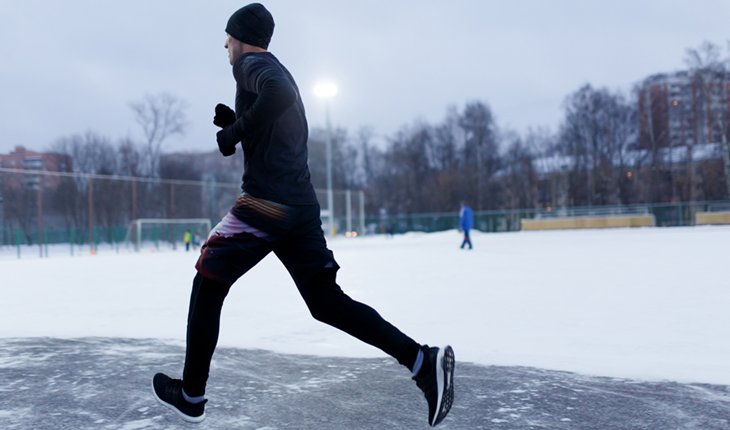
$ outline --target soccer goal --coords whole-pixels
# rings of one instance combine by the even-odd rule
[[[159,219],[149,218],[147,219],[138,219],[131,222],[127,230],[125,238],[125,243],[133,243],[136,251],[140,250],[144,242],[152,242],[158,247],[160,241],[170,243],[174,250],[178,241],[183,240],[185,233],[190,232],[192,242],[196,236],[203,242],[211,230],[211,223],[209,219],[203,218],[181,219]]]

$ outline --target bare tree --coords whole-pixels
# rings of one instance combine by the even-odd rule
[[[3,176],[3,180],[0,184],[0,192],[4,199],[3,203],[5,215],[8,219],[15,221],[25,237],[27,244],[32,244],[31,234],[31,229],[34,223],[37,212],[37,191],[33,189],[26,184],[26,177],[22,174],[8,174]]]
[[[69,136],[60,138],[53,143],[50,147],[53,152],[69,155],[73,160],[74,169],[76,172],[91,173],[97,173],[102,170],[113,172],[117,172],[117,157],[116,150],[108,138],[95,132],[90,130],[83,134],[76,134]]]
[[[567,97],[564,103],[565,109],[565,119],[561,127],[560,138],[561,153],[571,158],[572,162],[572,170],[569,175],[569,193],[572,205],[578,205],[582,204],[593,205],[595,194],[593,178],[595,174],[595,149],[597,145],[598,129],[596,113],[599,112],[595,102],[595,91],[590,85],[586,85]]]
[[[142,176],[144,156],[132,139],[127,137],[120,140],[118,146],[118,153],[119,157],[118,161],[119,165],[119,173],[123,175],[139,177],[137,176]]]
[[[441,211],[449,211],[459,207],[460,202],[473,197],[464,171],[467,163],[465,151],[463,147],[465,140],[465,132],[459,124],[460,116],[455,106],[448,108],[446,117],[443,123],[434,127],[434,135],[432,163],[436,171],[438,190],[433,196],[437,201]]]
[[[707,119],[708,129],[707,143],[711,143],[715,135],[719,135],[726,185],[726,198],[730,199],[730,151],[728,147],[728,139],[727,135],[730,127],[730,116],[728,87],[730,83],[729,58],[721,59],[721,48],[706,40],[700,47],[687,49],[685,61],[689,67],[693,82],[699,87],[702,98],[701,102]]]
[[[142,127],[145,138],[149,175],[153,177],[159,176],[160,155],[163,142],[168,138],[174,135],[184,135],[187,124],[185,111],[188,105],[184,100],[165,92],[154,95],[146,95],[143,101],[128,103],[134,113],[136,122]]]
[[[630,170],[631,166],[630,152],[632,143],[636,142],[638,131],[637,103],[626,100],[623,94],[617,93],[609,96],[606,101],[605,108],[605,156],[610,168],[610,175],[613,191],[614,204],[629,204],[630,197],[629,193],[631,180]]]
[[[625,181],[622,176],[628,167],[630,144],[636,140],[637,126],[636,107],[634,103],[629,103],[621,93],[615,93],[605,89],[594,89],[590,85],[586,85],[565,99],[566,116],[561,128],[559,144],[559,152],[571,158],[574,167],[569,175],[569,193],[574,205],[585,203],[589,205],[598,204],[602,205],[625,202]]]
[[[510,142],[503,158],[504,171],[506,175],[504,187],[504,192],[509,203],[510,208],[515,209],[537,207],[537,185],[538,181],[537,174],[534,164],[535,155],[532,150],[531,145],[523,143],[523,140],[515,133],[508,133],[505,139]]]
[[[499,168],[499,160],[498,147],[495,135],[495,123],[491,110],[486,104],[479,102],[474,102],[466,105],[463,113],[460,118],[459,124],[466,134],[466,144],[465,151],[472,154],[475,162],[471,175],[476,184],[476,210],[482,210],[485,184]]]
[[[120,238],[113,236],[113,228],[127,221],[123,216],[129,201],[127,183],[105,179],[94,181],[93,187],[89,188],[89,178],[80,177],[73,180],[62,180],[51,200],[53,207],[63,215],[68,227],[83,228],[89,221],[89,201],[93,202],[94,217],[98,225],[106,228],[107,241],[111,242]],[[89,130],[83,135],[73,135],[59,139],[50,146],[54,152],[68,155],[73,159],[75,172],[105,175],[114,175],[127,172],[121,172],[120,154],[121,150],[114,146],[109,139]],[[124,149],[125,143],[121,142],[119,147]],[[90,189],[94,192],[92,197],[88,194]]]
[[[357,148],[360,155],[359,159],[361,164],[362,180],[361,185],[365,193],[365,205],[367,213],[377,214],[386,198],[387,190],[377,186],[378,180],[383,174],[385,168],[384,155],[383,151],[374,144],[373,141],[375,135],[372,127],[361,127],[356,134],[354,144]]]
[[[434,170],[430,162],[433,136],[431,126],[421,121],[410,127],[404,127],[392,138],[390,147],[385,154],[386,169],[379,185],[386,187],[389,191],[390,200],[388,205],[395,213],[421,213],[435,211],[434,201],[431,197],[435,187],[435,177]]]
[[[557,207],[566,205],[567,187],[565,177],[566,157],[562,156],[556,141],[557,136],[544,127],[529,128],[524,140],[524,144],[534,156],[534,168],[539,176],[537,201],[535,207]]]

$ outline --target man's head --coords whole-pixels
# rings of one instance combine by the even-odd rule
[[[229,19],[225,30],[228,35],[226,42],[226,47],[229,52],[229,58],[232,65],[238,56],[244,53],[244,45],[248,45],[259,48],[261,50],[267,50],[274,30],[274,21],[272,16],[268,10],[262,5],[258,3],[252,3],[236,11]]]

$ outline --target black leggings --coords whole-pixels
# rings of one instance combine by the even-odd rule
[[[404,334],[391,324],[386,321],[371,307],[353,300],[342,291],[335,281],[337,272],[333,269],[324,268],[305,285],[298,288],[314,318],[339,329],[389,354],[411,370],[419,350],[420,345]],[[211,280],[199,274],[194,278],[188,317],[186,358],[183,374],[183,384],[186,394],[195,397],[204,395],[212,357],[218,340],[221,308],[231,286]]]

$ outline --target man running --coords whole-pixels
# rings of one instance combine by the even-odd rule
[[[231,285],[272,251],[288,270],[313,317],[384,351],[410,370],[417,385],[423,391],[429,407],[429,425],[436,425],[447,415],[453,401],[454,352],[450,346],[439,348],[420,345],[386,321],[373,309],[346,296],[335,281],[339,267],[325,241],[320,218],[320,209],[307,166],[308,127],[299,90],[289,71],[267,50],[274,28],[273,17],[263,5],[254,2],[236,11],[227,22],[225,42],[237,87],[234,111],[222,104],[216,106],[214,124],[222,128],[217,134],[218,148],[224,156],[231,156],[240,142],[244,155],[243,191],[231,210],[213,230],[201,250],[189,306],[185,363],[181,381],[159,373],[153,377],[153,392],[158,401],[191,423],[204,420],[205,390],[212,358],[218,338],[221,308]]]

